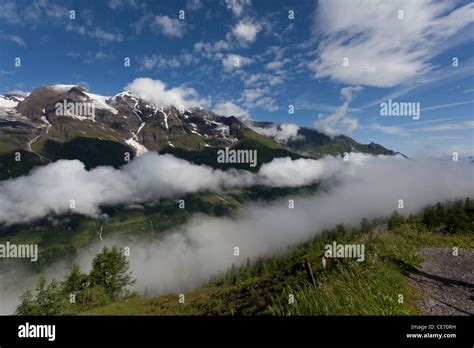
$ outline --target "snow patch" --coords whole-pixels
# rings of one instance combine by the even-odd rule
[[[130,139],[126,140],[126,144],[130,145],[135,150],[136,154],[137,157],[141,156],[147,152],[148,152],[148,149],[143,145],[139,143],[138,139],[138,135],[144,127],[147,124],[143,122],[140,126],[136,133],[132,132],[132,136]]]
[[[51,89],[57,92],[63,93],[68,91],[75,87],[80,87],[77,85],[73,85],[59,84],[56,84],[52,85],[46,87],[50,89]]]
[[[169,130],[168,121],[168,115],[164,112],[162,108],[161,107],[160,111],[164,116],[164,120],[166,129]]]
[[[114,114],[118,114],[118,110],[117,110],[106,103],[107,100],[111,98],[103,96],[102,96],[86,92],[84,92],[89,98],[93,104],[96,109],[108,110]]]
[[[15,100],[8,99],[3,96],[0,96],[0,108],[9,109],[15,108],[17,106],[18,102],[14,101]]]

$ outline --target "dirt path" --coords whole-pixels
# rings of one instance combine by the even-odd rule
[[[423,290],[427,296],[420,304],[421,310],[432,315],[474,315],[474,250],[460,249],[458,256],[454,256],[452,248],[423,248],[418,253],[424,260],[421,266],[409,276],[413,285]]]

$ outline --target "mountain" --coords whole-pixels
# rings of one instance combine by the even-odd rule
[[[35,166],[61,159],[79,159],[89,168],[101,165],[111,165],[117,167],[125,163],[125,153],[130,153],[130,157],[139,156],[148,151],[173,154],[191,161],[225,169],[227,165],[217,163],[217,150],[226,146],[238,149],[258,149],[259,165],[278,157],[289,156],[294,159],[302,157],[318,158],[326,154],[335,155],[353,151],[374,154],[396,155],[396,153],[374,143],[363,145],[346,136],[331,138],[312,129],[300,128],[296,139],[281,144],[271,137],[260,134],[259,129],[278,126],[267,122],[244,122],[233,116],[225,117],[201,108],[179,109],[175,107],[157,107],[128,90],[110,97],[93,94],[82,86],[57,84],[34,89],[31,93],[19,94],[7,94],[0,97],[0,180],[26,173]],[[20,152],[22,156],[21,164],[15,161],[15,152]]]
[[[405,156],[399,152],[395,152],[386,148],[379,144],[372,142],[368,144],[361,144],[348,136],[342,135],[331,137],[310,128],[300,127],[295,135],[289,138],[285,143],[290,150],[305,156],[319,158],[325,155],[336,155],[353,152],[366,153],[376,155],[386,155],[390,156],[399,155]],[[253,122],[254,129],[268,130],[274,128],[278,129],[282,127],[271,122]]]

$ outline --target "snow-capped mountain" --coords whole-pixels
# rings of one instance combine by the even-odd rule
[[[197,109],[179,110],[175,107],[157,107],[128,91],[109,97],[93,94],[81,86],[73,85],[53,85],[35,89],[28,95],[15,95],[11,94],[0,96],[0,116],[1,124],[0,133],[9,137],[12,141],[21,145],[27,144],[34,139],[36,144],[49,139],[63,142],[78,136],[93,136],[103,140],[115,141],[132,147],[138,155],[150,150],[159,151],[166,147],[179,147],[189,150],[196,150],[204,147],[230,145],[238,141],[238,129],[243,125],[235,118],[220,117],[209,111]],[[58,113],[58,106],[65,102],[80,105],[86,105],[94,111],[89,115],[78,113],[72,108],[68,111]]]
[[[162,107],[142,98],[130,91],[125,91],[113,96],[104,96],[93,93],[82,86],[58,84],[37,88],[28,94],[7,94],[0,97],[0,167],[5,172],[0,179],[14,175],[13,170],[24,172],[25,168],[8,165],[12,160],[12,154],[21,151],[33,164],[25,167],[28,169],[35,165],[63,158],[81,160],[89,167],[106,164],[117,166],[123,164],[125,152],[137,157],[148,151],[172,153],[188,160],[216,166],[214,152],[223,147],[259,148],[260,164],[273,158],[289,156],[295,158],[303,156],[318,158],[326,154],[334,155],[352,151],[376,154],[394,155],[394,152],[374,143],[363,145],[346,136],[332,138],[308,128],[282,129],[294,133],[292,137],[285,139],[280,138],[282,126],[267,122],[242,121],[235,116],[224,117],[199,107],[181,108],[173,106]]]

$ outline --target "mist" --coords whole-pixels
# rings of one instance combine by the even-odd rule
[[[100,206],[129,205],[150,202],[155,203],[162,199],[176,198],[190,193],[205,192],[222,192],[233,187],[247,187],[257,184],[273,187],[278,186],[294,187],[309,184],[332,175],[342,170],[355,166],[372,156],[355,153],[347,163],[340,157],[327,157],[321,160],[299,159],[294,161],[289,158],[277,158],[261,167],[259,173],[255,174],[242,170],[230,169],[225,171],[219,170],[203,165],[196,165],[168,154],[148,153],[133,160],[119,169],[107,166],[98,167],[88,171],[83,163],[77,160],[61,160],[35,170],[28,175],[0,182],[0,223],[9,224],[30,222],[53,214],[57,215],[72,212],[97,218],[101,213]]]
[[[473,166],[469,164],[431,161],[421,162],[383,158],[372,158],[347,171],[341,172],[336,184],[309,198],[290,197],[280,202],[265,206],[253,204],[248,206],[235,218],[207,218],[197,217],[153,245],[131,245],[131,267],[137,280],[136,289],[143,293],[146,289],[149,294],[161,294],[172,291],[181,292],[200,285],[218,272],[246,262],[247,258],[253,260],[262,255],[285,252],[288,246],[305,241],[325,229],[340,223],[350,226],[358,226],[362,217],[372,218],[389,215],[396,209],[403,215],[418,212],[424,205],[441,201],[474,195],[473,176]],[[404,200],[404,209],[397,209],[399,198]],[[294,209],[289,208],[288,199],[294,199]],[[234,257],[234,247],[239,247],[240,255]]]
[[[131,251],[130,260],[133,277],[138,280],[134,288],[142,294],[155,295],[171,292],[183,292],[200,285],[218,272],[246,262],[248,257],[251,261],[259,256],[285,252],[288,246],[305,241],[326,228],[342,223],[347,226],[358,225],[363,217],[371,218],[388,215],[396,209],[403,215],[416,212],[427,204],[474,195],[474,168],[472,163],[428,160],[417,161],[381,156],[352,155],[346,163],[339,158],[329,157],[319,161],[279,159],[263,166],[256,176],[247,180],[251,183],[255,180],[277,186],[283,185],[296,186],[319,179],[324,189],[312,196],[303,198],[295,196],[268,205],[250,204],[238,212],[237,216],[225,218],[216,218],[197,216],[184,225],[178,227],[153,243],[131,243],[127,245],[112,239],[105,241],[105,245],[129,246]],[[18,301],[13,302],[6,300],[13,298],[6,287],[12,288],[10,279],[2,275],[0,282],[0,313],[11,313]],[[92,257],[101,250],[99,243],[80,255],[77,261],[84,271],[89,271]],[[49,278],[70,271],[69,266],[59,263],[46,272]],[[294,210],[288,207],[288,199],[294,200]],[[404,203],[403,209],[397,209],[399,199]],[[239,247],[240,255],[234,256],[234,247]],[[17,285],[17,289],[26,290],[24,283]],[[231,177],[237,181],[238,175]]]

